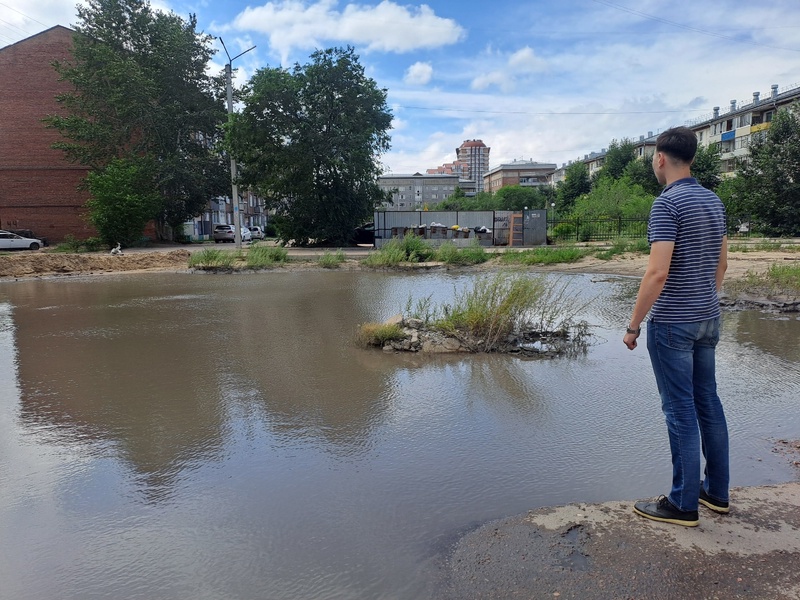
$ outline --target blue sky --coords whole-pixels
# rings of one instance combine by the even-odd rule
[[[726,111],[733,99],[740,104],[752,101],[753,91],[767,97],[772,83],[784,88],[800,86],[800,3],[796,0],[675,0],[666,3],[653,0],[545,0],[519,1],[433,0],[424,4],[395,1],[277,0],[268,2],[159,0],[151,5],[185,16],[195,13],[202,31],[223,38],[232,55],[255,45],[255,49],[235,61],[241,83],[258,68],[305,63],[315,48],[354,45],[369,76],[388,91],[388,102],[394,115],[391,151],[381,158],[388,173],[412,173],[455,160],[455,149],[466,139],[482,139],[491,149],[491,167],[518,158],[561,164],[607,147],[613,139],[634,138],[710,115],[715,105]],[[68,26],[76,22],[74,0],[0,0],[0,47],[59,24]],[[214,68],[223,67],[222,52]]]

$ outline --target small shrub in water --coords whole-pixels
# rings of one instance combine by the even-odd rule
[[[205,269],[214,268],[231,268],[236,258],[233,253],[216,249],[207,248],[198,252],[192,253],[189,258],[189,268],[196,268]]]
[[[259,246],[251,247],[246,256],[246,264],[248,268],[255,269],[269,267],[277,263],[289,262],[288,252],[285,248],[274,246]]]
[[[401,327],[397,324],[375,323],[367,323],[358,327],[357,340],[359,344],[365,347],[372,346],[383,346],[390,341],[403,339],[405,336]]]

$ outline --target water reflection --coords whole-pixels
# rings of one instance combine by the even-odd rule
[[[222,598],[428,598],[433,557],[459,532],[479,523],[543,505],[623,499],[661,493],[669,475],[667,439],[646,351],[627,352],[618,330],[629,314],[638,282],[632,279],[573,276],[572,303],[598,297],[581,317],[589,320],[598,339],[587,355],[573,360],[530,361],[504,356],[424,356],[357,349],[351,342],[357,323],[387,318],[402,309],[409,297],[448,301],[472,276],[441,273],[405,275],[327,272],[262,274],[249,276],[150,275],[22,282],[0,286],[0,523],[4,543],[0,576],[11,598]],[[748,485],[789,479],[790,468],[769,452],[769,437],[800,437],[797,321],[766,320],[757,313],[728,313],[719,353],[720,387],[731,421],[735,484]]]

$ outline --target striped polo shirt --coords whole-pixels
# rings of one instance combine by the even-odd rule
[[[726,215],[724,206],[715,193],[699,185],[695,178],[685,178],[673,182],[665,188],[652,206],[648,226],[648,242],[670,241],[675,243],[668,276],[663,290],[651,309],[650,318],[659,322],[672,323],[684,323],[702,321],[720,316],[720,309],[715,277],[720,255],[722,240],[726,233]]]

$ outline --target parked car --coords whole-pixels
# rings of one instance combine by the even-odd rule
[[[214,227],[213,236],[215,243],[226,242],[235,242],[235,225],[219,224]],[[252,236],[249,229],[242,227],[241,230],[241,235],[242,241],[248,242],[252,240]]]
[[[46,238],[35,235],[33,231],[29,229],[9,229],[10,232],[25,238],[35,239],[41,241],[43,247],[48,247],[48,242]]]
[[[265,234],[260,226],[250,226],[249,229],[252,239],[256,240],[257,239],[261,240],[265,239]]]
[[[352,236],[352,243],[357,244],[374,244],[375,237],[374,224],[370,222],[358,227],[354,229]]]
[[[44,244],[41,239],[24,237],[8,231],[0,230],[0,250],[11,250],[15,249],[26,250],[39,250]]]

